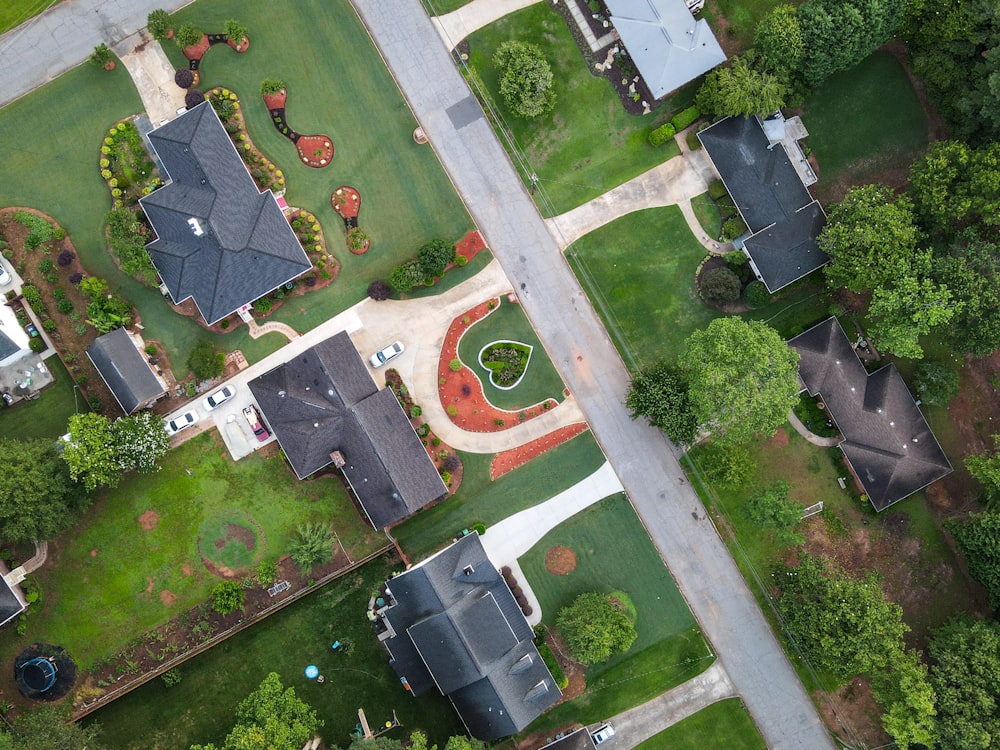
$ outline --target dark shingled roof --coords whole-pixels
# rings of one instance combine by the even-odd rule
[[[152,370],[143,355],[134,344],[124,328],[119,328],[97,338],[87,350],[88,356],[126,414],[131,414],[150,401],[165,394],[166,390]]]
[[[773,292],[824,265],[830,258],[819,249],[815,239],[827,220],[820,204],[812,198],[780,144],[771,147],[758,118],[728,117],[700,132],[698,137],[722,179],[752,235],[743,243],[747,252],[769,290]]]
[[[592,736],[590,732],[586,727],[582,727],[546,745],[544,750],[595,750],[595,744]]]
[[[0,361],[3,360],[21,350],[20,347],[16,344],[2,331],[0,331]]]
[[[158,238],[147,245],[147,252],[176,304],[192,297],[206,322],[210,325],[308,271],[312,265],[270,191],[260,193],[210,103],[206,101],[148,134],[149,141],[169,174],[170,183],[139,200]]]
[[[534,645],[532,631],[508,587],[487,556],[477,533],[473,533],[388,582],[394,604],[381,614],[394,635],[384,641],[396,673],[407,682],[415,696],[435,686],[451,700],[471,735],[487,741],[517,733],[558,700],[561,693]]]
[[[25,602],[20,598],[13,588],[6,581],[3,576],[9,572],[4,564],[0,562],[0,626],[2,626],[22,612],[26,606]]]
[[[838,320],[833,316],[789,341],[789,345],[800,354],[799,374],[810,395],[820,395],[844,437],[840,447],[876,510],[880,511],[950,473],[952,467],[894,365],[890,364],[869,375],[858,357]]]
[[[447,489],[393,393],[387,389],[379,391],[347,333],[342,332],[297,355],[292,360],[249,382],[249,387],[299,479],[304,478],[332,463],[331,453],[339,450],[346,462],[342,470],[374,527],[379,528],[391,525],[445,494]]]

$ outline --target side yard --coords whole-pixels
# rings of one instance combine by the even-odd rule
[[[766,744],[739,698],[732,698],[715,703],[636,746],[638,750],[702,750],[707,747],[722,747],[728,750],[766,750]]]

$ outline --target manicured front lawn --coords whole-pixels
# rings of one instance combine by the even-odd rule
[[[577,240],[567,252],[568,259],[628,367],[635,370],[661,359],[679,357],[684,339],[693,331],[704,327],[719,314],[701,302],[694,284],[695,270],[705,254],[704,248],[694,239],[677,206],[671,206],[630,213]],[[766,321],[784,335],[801,328],[802,321],[817,322],[826,316],[827,303],[825,293],[803,281],[769,305],[745,314],[750,318]]]
[[[560,706],[534,722],[529,731],[552,728],[571,721],[586,723],[599,721],[641,703],[673,687],[707,668],[714,658],[672,578],[624,493],[606,498],[554,528],[519,561],[524,572],[541,605],[543,622],[552,627],[559,611],[581,593],[596,591],[607,593],[620,589],[629,595],[637,611],[637,640],[629,651],[587,669],[587,690],[578,698]],[[545,567],[545,555],[556,544],[572,549],[577,560],[575,569],[562,577],[551,573]]]
[[[40,14],[49,7],[55,4],[59,0],[8,0],[0,6],[0,35],[13,28]]]
[[[766,750],[766,745],[749,714],[739,698],[731,698],[711,705],[638,745],[636,750],[703,750],[707,747],[717,747],[729,750]]]
[[[467,4],[472,0],[422,0],[424,6],[430,16],[437,16],[446,14]]]
[[[490,454],[473,454],[460,452],[465,472],[461,487],[455,495],[442,503],[422,511],[392,529],[392,535],[396,538],[411,561],[416,561],[448,543],[456,534],[478,522],[489,526],[517,512],[541,503],[588,476],[599,468],[605,459],[589,430],[491,483],[489,475]]]
[[[23,439],[38,438],[57,438],[66,432],[69,417],[78,411],[82,413],[89,411],[87,399],[76,390],[70,375],[57,357],[50,357],[45,362],[45,366],[53,375],[55,379],[52,385],[43,390],[37,400],[19,402],[15,406],[0,409],[0,437]]]
[[[740,53],[752,45],[756,28],[761,19],[775,7],[781,4],[782,0],[717,0],[717,2],[706,4],[703,13],[720,43],[730,56]],[[792,0],[791,5],[801,5],[801,0]]]
[[[549,397],[562,402],[564,386],[560,377],[548,357],[519,304],[513,304],[502,298],[499,306],[484,319],[470,328],[460,340],[459,355],[463,362],[474,371],[483,385],[486,397],[493,404],[503,409],[514,410],[538,404]],[[497,341],[511,341],[528,345],[532,348],[528,364],[520,381],[510,391],[494,387],[489,373],[480,363],[479,355],[484,346]]]
[[[904,70],[892,55],[877,51],[856,67],[833,76],[815,90],[803,106],[802,119],[810,134],[807,142],[819,163],[819,181],[815,187],[818,195],[837,200],[852,185],[884,180],[895,186],[907,179],[909,163],[926,149],[928,141],[928,122]]]
[[[715,239],[719,237],[722,225],[722,215],[718,207],[710,195],[707,192],[694,197],[691,201],[693,209],[701,225],[704,229],[706,235],[710,238]]]
[[[494,124],[512,137],[520,154],[515,164],[524,159],[540,180],[536,198],[543,215],[550,216],[564,212],[605,192],[678,154],[675,142],[654,149],[647,141],[649,131],[669,119],[673,111],[687,105],[696,91],[696,84],[681,90],[651,115],[639,117],[627,114],[610,83],[604,79],[592,76],[561,15],[545,1],[511,14],[469,36],[471,66],[482,81],[496,110],[504,122]],[[492,57],[499,44],[510,39],[536,43],[541,47],[553,69],[557,99],[553,112],[530,120],[513,116],[506,109],[501,97]],[[500,137],[507,148],[511,148],[506,138]],[[525,181],[530,176],[522,171]]]
[[[230,557],[223,537],[199,538],[231,521],[250,529],[256,535],[251,563],[287,554],[289,540],[297,525],[310,521],[330,522],[354,560],[383,543],[358,514],[339,481],[329,478],[300,483],[278,456],[263,460],[257,453],[235,464],[214,434],[204,434],[169,452],[159,474],[130,476],[83,515],[81,522],[50,545],[50,561],[32,577],[44,593],[41,606],[31,607],[27,638],[65,646],[83,668],[119,650],[127,641],[204,600],[219,578],[204,565],[203,553],[220,566]],[[7,628],[0,636],[0,659],[9,662],[26,643]]]
[[[371,591],[386,579],[394,567],[381,558],[327,586],[179,667],[183,679],[179,685],[167,689],[159,678],[93,714],[87,721],[101,724],[103,744],[119,750],[187,750],[192,743],[220,742],[233,724],[236,705],[271,671],[279,673],[285,686],[295,688],[297,695],[313,707],[326,726],[320,731],[327,746],[346,747],[357,721],[357,708],[363,708],[373,728],[391,718],[394,709],[403,725],[386,736],[403,740],[419,728],[440,748],[451,734],[465,734],[451,703],[436,693],[413,699],[401,686],[364,613]],[[323,684],[305,679],[303,669],[311,663],[319,667],[326,680]],[[334,639],[353,644],[351,653],[330,650]]]

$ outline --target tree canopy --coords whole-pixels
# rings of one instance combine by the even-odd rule
[[[777,75],[751,67],[744,58],[733,57],[730,66],[716,68],[708,74],[697,96],[697,106],[702,111],[719,115],[742,116],[771,113],[785,105],[788,87]]]
[[[66,718],[67,710],[59,706],[42,706],[23,713],[13,720],[10,735],[0,732],[0,750],[104,750],[104,745],[98,741],[100,729],[95,725],[85,726],[78,722],[67,723]]]
[[[760,65],[770,72],[787,77],[800,68],[805,52],[805,45],[795,6],[783,4],[772,9],[759,23],[756,30],[753,47]]]
[[[809,52],[802,57],[801,71],[807,82],[814,87],[833,74],[850,68],[859,63],[892,37],[901,21],[905,0],[809,0],[798,8],[797,16],[805,48]]]
[[[67,464],[61,459],[52,440],[22,440],[0,439],[0,453],[3,457],[3,469],[0,473],[0,539],[11,542],[28,542],[49,539],[68,526],[71,518],[73,486]]]
[[[493,57],[493,63],[499,74],[500,93],[511,112],[519,117],[534,118],[551,110],[555,103],[554,78],[551,68],[542,51],[537,45],[514,40],[510,40],[499,45]]]
[[[799,523],[803,513],[803,506],[788,497],[789,485],[782,479],[763,488],[748,500],[745,510],[749,519],[762,528],[774,530],[776,538],[783,543],[796,545],[804,543],[804,537],[794,529]]]
[[[99,486],[116,487],[123,473],[134,470],[146,473],[158,470],[158,462],[169,450],[169,437],[163,427],[161,419],[150,412],[143,412],[138,415],[123,417],[113,421],[98,413],[77,414],[70,417],[68,429],[69,439],[63,451],[63,458],[69,468],[71,477],[92,491]]]
[[[651,425],[661,430],[675,443],[689,443],[694,439],[697,423],[690,403],[687,381],[681,369],[662,360],[655,365],[640,372],[632,381],[626,396],[626,405],[634,419],[644,415]]]
[[[695,331],[686,340],[681,362],[689,381],[689,395],[693,412],[699,423],[711,425],[715,439],[737,443],[748,442],[759,434],[770,436],[787,418],[788,413],[798,398],[799,386],[797,371],[798,354],[790,348],[776,331],[760,321],[745,321],[738,317],[722,317],[712,321],[706,329]]]
[[[456,253],[454,244],[442,239],[434,239],[419,248],[417,255],[417,259],[423,272],[426,277],[438,277],[442,275],[446,267],[454,260]]]
[[[612,595],[590,592],[578,595],[571,604],[561,609],[557,617],[556,624],[576,660],[588,665],[606,661],[614,654],[628,650],[637,637],[635,626],[624,603]]]
[[[946,332],[949,343],[956,351],[969,353],[976,357],[985,357],[1000,348],[1000,287],[994,281],[1000,274],[1000,245],[981,239],[980,232],[973,226],[956,236],[946,250],[934,259],[933,276],[950,290],[955,299],[961,303],[947,325]]]
[[[930,672],[930,682],[936,694],[938,747],[942,750],[1000,750],[1000,624],[994,621],[960,619],[933,631],[929,646],[929,653],[933,660]]]
[[[945,522],[945,528],[953,535],[957,547],[965,559],[971,576],[985,587],[992,608],[1000,611],[1000,512],[990,511],[979,514],[973,514],[966,519],[950,519]],[[997,463],[996,456],[990,458],[991,477],[995,480]],[[971,464],[970,472],[977,476]],[[974,457],[970,457],[966,462],[971,461]]]
[[[285,689],[277,673],[272,672],[263,681],[259,687],[242,701],[237,709],[235,725],[221,746],[209,745],[193,745],[191,750],[297,750],[316,733],[323,723],[309,705],[297,697],[293,688]]]

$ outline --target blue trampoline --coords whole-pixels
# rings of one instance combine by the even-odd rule
[[[49,690],[56,682],[57,667],[52,659],[41,657],[34,657],[20,666],[20,675],[26,686],[36,693],[43,693]]]

